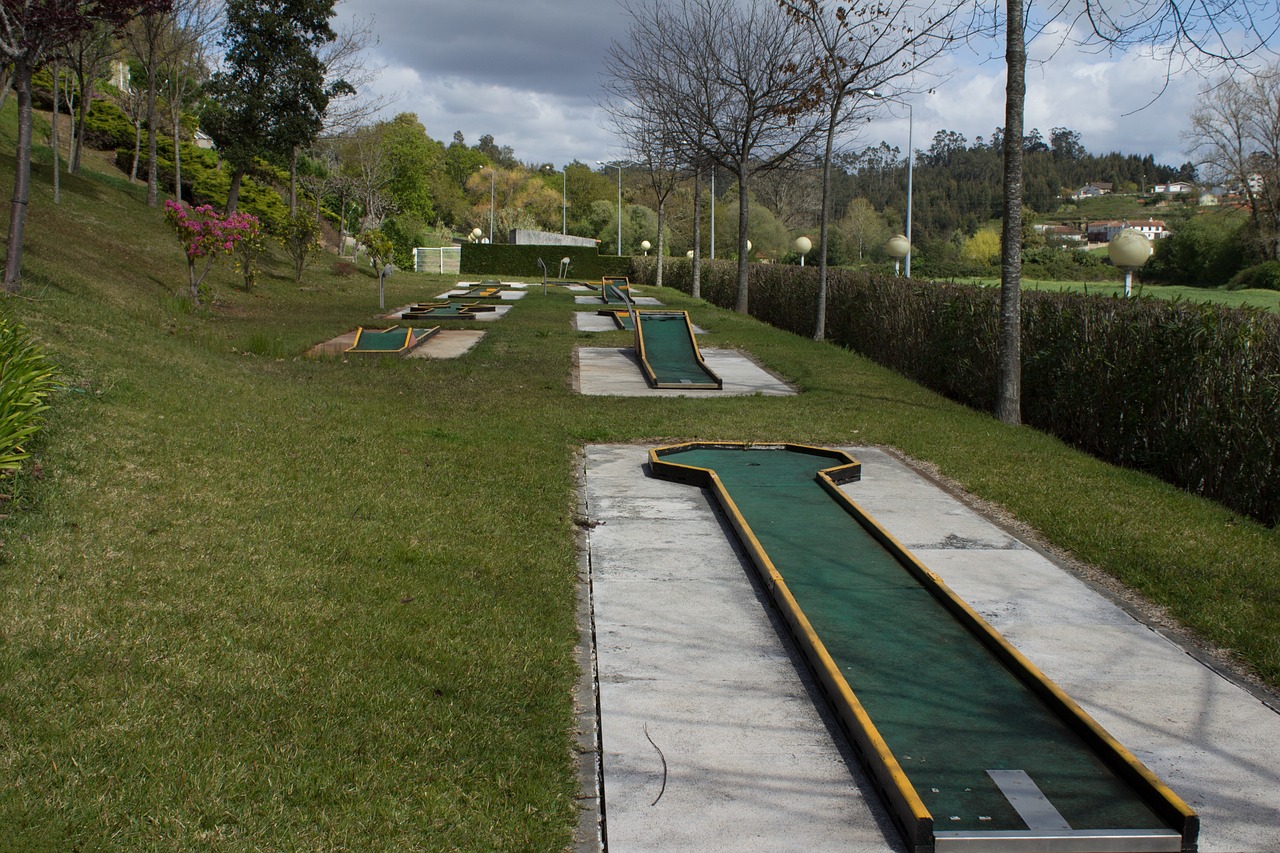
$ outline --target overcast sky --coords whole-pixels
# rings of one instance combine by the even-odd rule
[[[606,50],[612,40],[624,38],[628,19],[615,0],[478,0],[472,3],[425,0],[342,0],[338,20],[372,15],[381,44],[371,51],[370,62],[384,67],[373,90],[397,97],[387,113],[415,112],[431,136],[447,143],[458,129],[472,145],[485,133],[513,149],[519,160],[532,163],[609,160],[622,154],[597,105]],[[1028,73],[1026,128],[1038,127],[1046,139],[1054,126],[1076,130],[1090,153],[1153,154],[1158,162],[1176,166],[1189,159],[1181,135],[1204,80],[1192,74],[1176,75],[1156,101],[1148,106],[1165,85],[1165,65],[1137,55],[1087,54],[1058,47],[1063,40],[1048,32],[1031,46]],[[927,149],[936,130],[958,131],[972,141],[1003,125],[1004,62],[963,53],[947,60],[952,75],[931,94],[913,97],[913,142],[916,149]],[[861,129],[861,145],[884,140],[906,151],[908,126],[905,109],[897,119],[888,114]]]

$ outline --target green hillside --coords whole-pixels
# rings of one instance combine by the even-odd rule
[[[1111,468],[1030,430],[1008,427],[935,396],[847,352],[776,331],[664,289],[664,303],[693,310],[709,345],[741,348],[803,391],[795,398],[586,398],[572,392],[573,349],[585,345],[626,346],[624,331],[591,336],[573,331],[571,293],[531,294],[488,330],[475,351],[452,361],[304,357],[309,347],[362,324],[377,324],[377,286],[371,272],[319,260],[295,286],[286,258],[278,255],[248,294],[225,261],[211,274],[214,301],[194,311],[182,296],[186,262],[160,214],[118,176],[62,177],[62,203],[54,207],[47,152],[38,152],[21,293],[2,302],[61,366],[67,381],[24,473],[0,484],[9,497],[0,513],[0,847],[17,850],[556,850],[570,844],[576,820],[575,717],[575,455],[585,443],[707,439],[879,444],[899,448],[1037,529],[1049,541],[1141,591],[1208,641],[1229,648],[1272,686],[1280,685],[1280,535],[1141,475]],[[453,281],[399,272],[388,280],[388,306],[432,297]],[[9,193],[13,159],[0,157],[0,190]],[[11,105],[0,149],[13,150]]]

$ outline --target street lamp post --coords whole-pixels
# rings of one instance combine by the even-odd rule
[[[606,163],[602,161],[596,161],[597,165],[612,167],[617,169],[617,217],[618,221],[617,238],[617,242],[618,256],[622,256],[622,202],[621,179],[622,169],[624,164],[620,163]]]
[[[859,90],[869,97],[881,100],[885,100],[900,104],[908,109],[908,165],[907,198],[905,228],[906,249],[905,258],[905,277],[911,278],[912,236],[912,194],[914,153],[913,144],[913,112],[912,105],[908,102],[895,97],[879,94],[873,89]]]
[[[562,172],[562,234],[567,236],[567,166]],[[556,171],[551,165],[545,165],[544,170],[553,172]]]
[[[491,199],[490,212],[489,235],[489,244],[493,243],[495,200],[496,195],[495,191],[496,183],[496,172],[492,166],[482,166],[476,172],[481,172],[488,168],[491,174]]]

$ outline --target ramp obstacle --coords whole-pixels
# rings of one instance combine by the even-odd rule
[[[438,327],[428,329],[394,326],[384,330],[369,330],[359,326],[354,341],[344,352],[393,354],[403,355],[419,345],[438,331]]]
[[[634,319],[635,339],[635,350],[646,381],[652,388],[669,388],[723,390],[723,381],[705,362],[698,347],[688,313],[684,311],[635,310],[631,312]]]

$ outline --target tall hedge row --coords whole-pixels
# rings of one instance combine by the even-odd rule
[[[543,259],[552,278],[558,275],[561,258],[568,257],[572,260],[566,276],[575,279],[598,279],[604,276],[628,275],[632,258],[602,255],[594,247],[522,245],[508,244],[465,244],[461,247],[460,271],[465,274],[486,275],[538,276],[542,273],[537,261]]]
[[[1169,301],[1026,290],[1022,300],[1023,421],[1103,459],[1152,474],[1271,525],[1280,524],[1280,318],[1275,313]],[[909,281],[835,270],[830,272],[826,337],[975,409],[995,410],[999,289]],[[806,336],[812,335],[816,300],[816,269],[760,265],[751,267],[750,313],[769,324]],[[735,271],[733,263],[704,263],[700,294],[710,302],[730,309],[734,305]],[[677,260],[664,273],[665,284],[690,292],[691,265]],[[650,281],[653,265],[637,259],[635,278]]]

